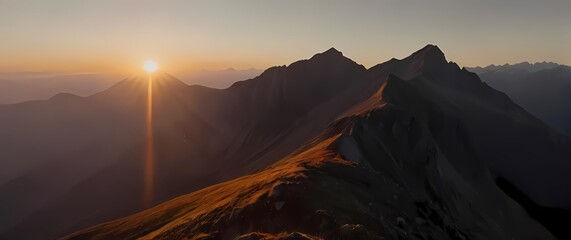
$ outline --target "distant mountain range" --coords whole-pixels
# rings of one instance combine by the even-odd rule
[[[549,62],[544,62],[531,64],[527,62],[517,64],[497,66],[491,65],[484,68],[479,67],[475,68],[469,68],[469,70],[477,73],[484,82],[497,89],[504,92],[517,103],[531,113],[561,132],[571,136],[571,67]]]
[[[63,74],[44,72],[17,72],[13,73],[0,73],[0,104],[10,104],[35,100],[45,100],[50,98],[59,93],[72,93],[81,96],[88,96],[104,90],[108,88],[119,81],[118,79],[124,78],[124,76],[107,74],[91,73],[85,73]]]
[[[512,64],[496,65],[492,64],[485,67],[478,67],[466,68],[469,70],[478,74],[480,74],[494,71],[498,71],[503,72],[508,71],[513,73],[518,72],[535,72],[543,70],[550,69],[562,66],[564,66],[553,62],[536,62],[538,63],[520,62],[522,63]]]
[[[429,45],[401,60],[394,59],[367,69],[333,48],[287,66],[272,67],[252,79],[234,83],[228,89],[213,89],[201,86],[189,86],[164,72],[153,75],[153,125],[156,147],[155,204],[165,202],[144,212],[143,195],[146,103],[148,78],[143,75],[127,79],[102,92],[86,97],[60,94],[48,100],[0,106],[0,160],[0,176],[11,176],[0,179],[0,232],[8,239],[49,239],[67,235],[66,239],[474,239],[553,239],[564,236],[569,219],[554,223],[541,217],[531,218],[529,203],[552,209],[558,214],[571,209],[571,176],[571,140],[531,115],[505,95],[482,82],[477,75],[446,60],[444,53],[436,46]],[[503,191],[496,183],[499,179],[511,187]]]
[[[67,74],[44,72],[0,72],[0,104],[10,104],[35,100],[45,100],[54,96],[59,93],[68,93],[80,96],[88,96],[102,91],[117,83],[126,76],[115,74],[87,73],[77,73]],[[237,81],[253,78],[263,71],[254,68],[239,70],[232,68],[222,70],[202,70],[197,72],[185,73],[181,73],[178,77],[184,82],[189,85],[200,85],[208,87],[221,89],[226,88]]]

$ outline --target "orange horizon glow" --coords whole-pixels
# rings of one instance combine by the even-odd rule
[[[147,100],[146,121],[146,150],[144,166],[145,167],[144,180],[144,203],[145,207],[150,207],[154,200],[154,175],[155,171],[154,166],[154,140],[152,123],[153,121],[152,114],[153,116],[153,98],[152,79],[152,75],[153,74],[149,73],[148,82]]]
[[[24,73],[31,72],[46,72],[63,75],[64,74],[91,73],[97,74],[122,75],[133,75],[141,72],[141,67],[139,63],[146,57],[124,59],[120,59],[115,56],[109,56],[109,59],[93,60],[84,60],[76,59],[64,60],[51,58],[47,57],[43,58],[36,57],[28,60],[20,60],[16,57],[12,58],[0,59],[0,73],[9,73],[20,72]],[[190,74],[206,70],[216,71],[231,68],[242,70],[254,68],[255,69],[266,69],[272,66],[287,64],[303,58],[311,57],[311,54],[307,55],[301,55],[297,58],[275,59],[260,60],[256,61],[245,58],[241,61],[237,59],[232,61],[221,58],[217,59],[208,58],[195,55],[193,59],[167,58],[160,58],[154,60],[161,63],[161,71],[173,74]]]

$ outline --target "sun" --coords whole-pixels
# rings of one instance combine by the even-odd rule
[[[155,72],[158,68],[158,66],[156,62],[152,60],[148,60],[144,63],[143,67],[146,72],[151,73]]]

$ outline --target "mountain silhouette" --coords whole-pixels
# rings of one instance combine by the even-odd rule
[[[384,237],[389,239],[418,234],[436,239],[543,238],[553,237],[494,184],[497,177],[504,178],[538,205],[570,209],[571,195],[568,188],[571,152],[571,141],[525,111],[502,93],[481,82],[477,75],[447,61],[443,52],[432,44],[401,60],[394,59],[367,69],[332,48],[309,59],[267,69],[259,76],[222,90],[184,84],[168,74],[153,74],[153,125],[155,140],[155,204],[210,186],[135,215],[78,232],[69,238],[124,239],[138,237],[189,238],[210,237],[214,239],[282,233],[318,236],[360,236],[364,239]],[[131,214],[145,209],[142,199],[147,77],[143,75],[125,80],[105,91],[85,98],[66,95],[57,96],[49,100],[0,106],[1,158],[11,160],[0,167],[9,178],[0,180],[0,204],[8,214],[1,216],[6,236],[11,239],[55,238],[88,226]],[[58,223],[56,227],[45,223]]]

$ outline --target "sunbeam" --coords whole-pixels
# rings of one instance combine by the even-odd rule
[[[152,75],[149,71],[148,82],[147,98],[146,123],[146,154],[145,158],[144,195],[144,203],[147,207],[151,205],[153,201],[154,193],[154,147],[153,128],[152,124],[153,120],[152,116],[153,114],[153,92],[152,79]]]

